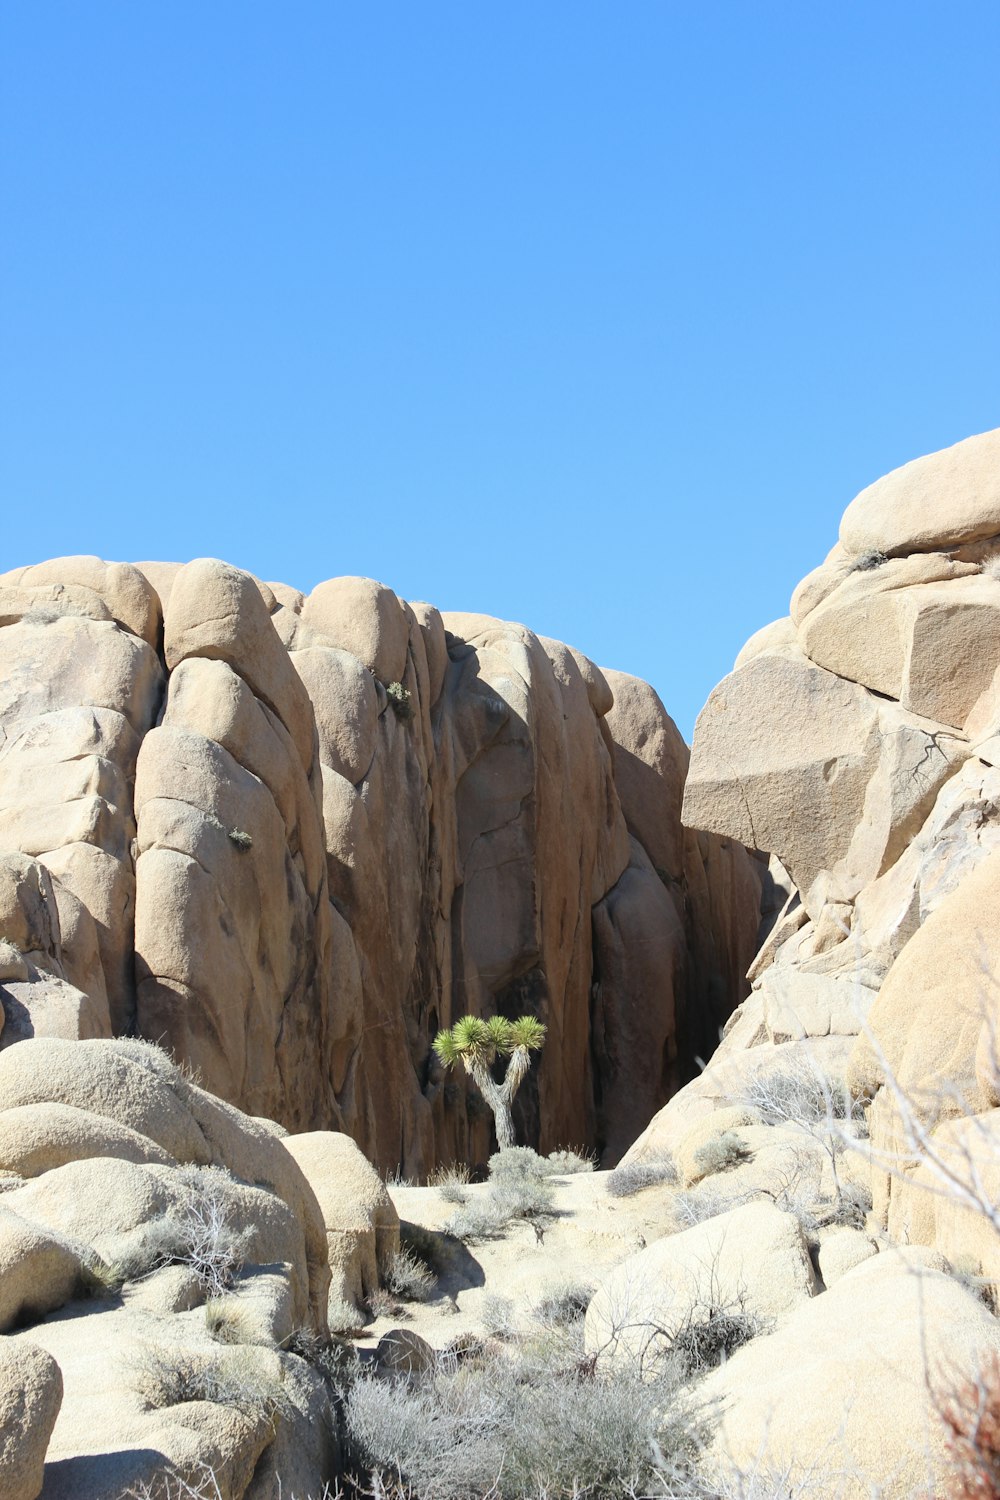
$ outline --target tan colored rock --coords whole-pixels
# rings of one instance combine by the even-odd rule
[[[36,1321],[72,1298],[77,1290],[81,1275],[81,1258],[63,1235],[15,1210],[12,1200],[19,1195],[16,1191],[3,1196],[11,1201],[0,1204],[0,1333]]]
[[[312,766],[315,744],[315,723],[307,695],[272,625],[267,609],[253,576],[214,559],[200,559],[184,566],[174,580],[164,622],[164,653],[171,673],[187,657],[203,657],[224,661],[249,684],[256,696],[278,716],[293,740],[307,775]]]
[[[817,1283],[802,1231],[795,1217],[765,1203],[751,1203],[659,1241],[624,1262],[601,1282],[586,1314],[585,1348],[613,1368],[636,1367],[651,1375],[669,1351],[671,1337],[691,1323],[708,1320],[708,1307],[741,1303],[745,1312],[771,1323],[787,1318],[799,1304],[813,1296]]]
[[[823,563],[809,573],[796,587],[791,597],[789,615],[795,626],[800,626],[807,615],[823,601],[854,570],[856,559],[849,555],[838,541],[830,551]]]
[[[446,634],[441,614],[434,606],[419,600],[410,606],[423,637],[429,673],[429,707],[435,705],[440,697],[443,688],[448,666],[448,656]]]
[[[0,985],[0,1002],[5,1016],[0,1048],[6,1048],[32,1037],[55,1037],[76,1040],[111,1037],[111,1024],[106,1000],[98,1001],[57,977],[31,969],[27,981],[9,981]]]
[[[605,719],[614,741],[614,782],[631,832],[640,840],[654,868],[662,869],[673,881],[681,882],[684,872],[684,838],[680,814],[689,759],[688,748],[651,685],[627,674],[608,670],[604,675],[615,700]]]
[[[863,490],[849,505],[840,524],[840,542],[848,553],[856,556],[874,548],[889,555],[948,548],[1000,534],[1000,428],[967,439],[951,447],[907,463]]]
[[[686,1187],[693,1185],[716,1170],[707,1165],[703,1150],[722,1134],[732,1134],[745,1145],[744,1127],[761,1124],[760,1113],[744,1105],[736,1104],[728,1106],[722,1105],[704,1118],[697,1120],[681,1138],[672,1154],[681,1184]]]
[[[853,575],[808,616],[800,630],[801,646],[814,663],[900,701],[905,709],[960,730],[984,692],[989,688],[1000,643],[1000,582],[978,574],[973,565],[953,563],[944,558],[933,568],[931,557],[893,560],[878,569]],[[952,574],[948,581],[908,583],[910,578],[927,572]]]
[[[736,838],[748,846],[775,851],[792,876],[811,915],[818,917],[829,888],[815,902],[809,893],[821,873],[838,870],[847,900],[898,856],[929,810],[938,787],[964,752],[963,744],[941,735],[942,726],[918,720],[861,688],[792,655],[757,657],[717,686],[698,719],[683,806],[684,823]]]
[[[39,1176],[70,1161],[96,1157],[112,1157],[131,1162],[171,1165],[173,1158],[153,1141],[125,1125],[74,1106],[61,1103],[39,1102],[3,1109],[0,1113],[0,1169],[28,1178]]]
[[[378,1288],[392,1258],[399,1251],[399,1217],[382,1180],[352,1140],[344,1134],[323,1131],[287,1136],[282,1144],[302,1170],[319,1203],[326,1231],[329,1264],[331,1269],[330,1304],[346,1303],[359,1313],[368,1296]]]
[[[738,669],[757,657],[766,654],[781,654],[788,648],[798,647],[798,636],[795,625],[790,617],[784,617],[768,624],[756,631],[743,646],[738,654],[734,664],[734,671]]]
[[[323,644],[348,651],[385,684],[402,680],[406,669],[408,638],[408,624],[399,598],[389,589],[374,580],[358,577],[341,577],[328,580],[314,588],[303,605],[301,619],[308,632],[308,644]]]
[[[698,1394],[707,1402],[719,1402],[721,1421],[711,1449],[722,1472],[776,1472],[793,1486],[819,1473],[835,1480],[842,1500],[868,1500],[873,1491],[891,1500],[945,1493],[949,1469],[941,1411],[943,1399],[983,1368],[1000,1347],[1000,1327],[984,1306],[949,1276],[897,1251],[871,1257],[817,1298],[804,1302],[775,1333],[747,1344],[702,1383]]]
[[[108,563],[95,556],[73,556],[53,559],[3,575],[3,579],[22,589],[52,586],[91,591],[102,601],[112,619],[156,649],[161,619],[159,603],[154,589],[140,570],[130,563]]]
[[[375,681],[370,671],[347,651],[321,646],[314,646],[293,652],[291,660],[306,688],[316,717],[321,757],[324,764],[352,783],[359,783],[368,771],[376,748],[379,702]]]
[[[144,562],[134,563],[137,570],[145,577],[160,601],[161,613],[165,612],[175,578],[184,565],[176,562]]]
[[[996,1206],[1000,1198],[1000,1112],[996,1110],[946,1121],[934,1131],[920,1161],[905,1159],[893,1173],[888,1193],[887,1228],[895,1241],[933,1247],[956,1268],[972,1269],[992,1286],[1000,1288],[1000,1236],[997,1231],[999,1216]]]
[[[43,1485],[45,1454],[59,1410],[63,1393],[63,1383],[58,1364],[43,1350],[24,1339],[0,1343],[0,1488],[6,1500],[38,1500]]]

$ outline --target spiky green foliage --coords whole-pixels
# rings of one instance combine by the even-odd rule
[[[509,1025],[511,1050],[522,1049],[526,1051],[538,1051],[543,1044],[547,1028],[533,1016],[525,1015]]]
[[[486,1020],[466,1014],[451,1027],[440,1032],[433,1042],[434,1051],[447,1070],[462,1063],[494,1113],[498,1143],[501,1148],[512,1146],[515,1138],[511,1110],[512,1099],[530,1068],[530,1052],[540,1050],[546,1034],[546,1027],[533,1016],[523,1016],[513,1022],[497,1015]],[[492,1077],[491,1067],[498,1057],[510,1058],[502,1085]]]

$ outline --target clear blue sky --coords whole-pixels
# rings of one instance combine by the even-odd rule
[[[841,510],[861,486],[904,460],[1000,422],[1000,4],[986,3],[516,0],[493,3],[181,0],[158,4],[32,2],[4,5],[0,21],[2,166],[0,462],[3,567],[79,550],[116,558],[216,556],[305,589],[335,573],[370,573],[406,596],[517,619],[653,682],[684,732],[749,633],[786,610],[790,590],[834,542]]]

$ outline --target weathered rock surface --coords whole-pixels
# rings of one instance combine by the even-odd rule
[[[487,1157],[491,1122],[462,1078],[444,1078],[429,1045],[437,1031],[465,1012],[538,1013],[550,1039],[518,1099],[520,1130],[547,1148],[573,1140],[615,1159],[707,1051],[742,995],[770,885],[765,867],[731,839],[684,832],[679,816],[688,751],[652,689],[621,673],[605,674],[573,649],[499,620],[410,605],[373,579],[332,578],[305,595],[208,558],[182,565],[59,558],[0,578],[0,935],[18,948],[2,973],[5,1047],[31,1035],[79,1038],[137,1033],[168,1046],[216,1095],[298,1132],[344,1130],[384,1167],[424,1173],[438,1160]]]
[[[59,1367],[49,1354],[25,1340],[9,1340],[0,1345],[0,1488],[6,1500],[36,1500],[42,1490],[45,1454],[62,1399],[63,1383]]]
[[[865,1171],[874,1202],[868,1228],[895,1241],[935,1247],[992,1283],[998,1277],[993,1156],[1000,1091],[997,929],[1000,877],[998,555],[1000,551],[1000,430],[911,463],[865,490],[846,510],[837,547],[792,595],[795,644],[784,621],[752,638],[733,673],[713,693],[696,729],[683,810],[687,823],[775,851],[799,887],[750,970],[755,991],[736,1014],[706,1073],[672,1099],[628,1153],[638,1161],[684,1147],[685,1133],[710,1130],[774,1058],[807,1053],[833,1099],[847,1083],[863,1104],[870,1137]],[[843,1270],[847,1249],[830,1239],[818,1258],[841,1288],[858,1282]]]

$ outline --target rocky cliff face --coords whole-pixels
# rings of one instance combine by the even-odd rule
[[[585,1142],[615,1160],[684,1077],[745,991],[744,974],[755,950],[766,867],[727,835],[685,834],[679,815],[688,751],[655,694],[644,682],[600,670],[574,650],[510,623],[409,604],[370,579],[332,578],[306,597],[213,560],[137,566],[67,557],[0,576],[0,939],[5,1046],[25,1036],[97,1037],[132,1033],[166,1043],[222,1099],[296,1129],[346,1129],[378,1164],[420,1173],[437,1161],[485,1156],[491,1123],[461,1079],[442,1078],[429,1047],[434,1033],[466,1011],[539,1014],[550,1037],[520,1104],[524,1133],[544,1147]]]
[[[867,1103],[876,1223],[894,1242],[933,1245],[951,1257],[965,1255],[994,1283],[1000,1276],[996,1205],[1000,1138],[997,978],[1000,954],[1000,430],[908,464],[862,492],[845,511],[837,545],[792,595],[790,616],[758,632],[742,650],[733,673],[715,689],[698,721],[684,803],[686,823],[775,851],[797,887],[750,971],[754,986],[708,1071],[670,1102],[632,1152],[636,1158],[683,1145],[684,1136],[764,1070],[796,1068],[804,1059]]]

